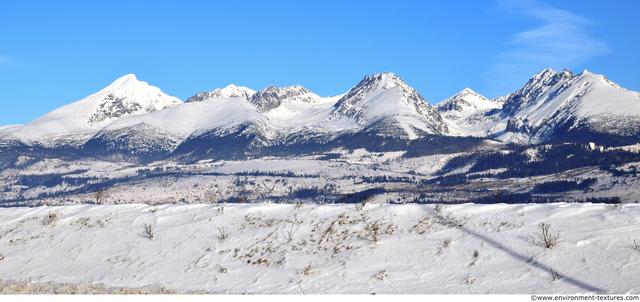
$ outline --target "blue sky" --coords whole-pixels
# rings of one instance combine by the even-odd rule
[[[125,74],[134,73],[138,78],[160,88],[166,93],[184,100],[196,93],[234,84],[259,90],[269,85],[283,86],[300,85],[322,96],[342,94],[355,85],[366,75],[378,72],[395,72],[434,105],[467,87],[490,98],[502,96],[521,88],[531,76],[546,68],[558,70],[566,68],[578,73],[585,69],[605,76],[629,90],[640,91],[640,17],[640,0],[608,1],[597,0],[565,1],[489,0],[467,1],[98,1],[26,1],[0,1],[0,125],[25,123],[56,108],[81,99],[100,90]]]

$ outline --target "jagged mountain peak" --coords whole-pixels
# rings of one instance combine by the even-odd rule
[[[360,86],[361,87],[370,87],[374,89],[379,88],[385,89],[389,89],[398,86],[409,87],[404,80],[392,72],[389,73],[385,72],[380,73],[376,73],[372,75],[367,75],[356,87]]]
[[[561,81],[565,81],[574,77],[574,73],[567,69],[566,68],[561,71],[557,72],[549,68],[533,76],[527,83],[520,91],[527,91],[542,85],[543,86],[552,86],[556,84]]]
[[[554,91],[560,92],[568,87],[570,81],[577,76],[566,68],[561,71],[557,72],[551,69],[546,69],[535,75],[526,83],[524,87],[502,98],[496,99],[504,103],[504,112],[509,115],[513,115],[523,108],[530,106],[532,102],[540,102],[543,95],[547,95],[548,99],[554,96],[549,92]]]
[[[188,99],[185,103],[199,102],[208,99],[212,98],[231,97],[239,97],[248,100],[257,92],[247,87],[242,86],[238,86],[231,84],[226,87],[222,89],[218,88],[210,92],[204,92],[198,93]]]
[[[278,87],[271,85],[255,93],[248,101],[256,108],[256,110],[261,113],[266,113],[280,106],[285,101],[299,101],[307,103],[320,100],[319,96],[310,92],[309,90],[299,85],[284,87]]]

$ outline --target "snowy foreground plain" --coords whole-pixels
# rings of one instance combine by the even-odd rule
[[[635,247],[634,240],[640,241],[640,208],[636,203],[614,208],[600,204],[557,203],[516,205],[448,205],[438,209],[433,205],[403,205],[369,204],[359,211],[353,204],[323,205],[262,204],[194,205],[80,205],[30,208],[22,207],[0,209],[0,291],[6,293],[176,293],[382,294],[516,294],[547,293],[562,294],[585,293],[640,294],[640,248]],[[538,235],[540,222],[549,224],[553,233],[560,233],[559,244],[553,249],[546,248]],[[551,269],[563,277],[553,281]],[[151,226],[152,240],[144,226]]]

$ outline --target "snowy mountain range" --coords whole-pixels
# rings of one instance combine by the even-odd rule
[[[604,144],[616,144],[636,142],[640,139],[640,93],[627,90],[612,82],[602,75],[593,74],[586,70],[577,75],[566,69],[559,72],[547,69],[532,77],[523,88],[503,97],[489,100],[467,89],[455,96],[437,105],[446,122],[461,135],[484,136],[506,142],[526,144],[538,144],[546,141],[563,140],[584,143],[591,141],[598,141]]]
[[[289,147],[303,145],[322,145],[363,135],[384,144],[387,139],[411,141],[419,138],[432,137],[471,136],[518,144],[538,144],[550,141],[600,141],[615,145],[640,140],[640,93],[624,89],[603,76],[584,71],[577,75],[565,69],[559,72],[548,69],[533,76],[523,88],[504,97],[488,99],[468,88],[434,106],[430,105],[418,92],[393,73],[384,73],[367,76],[345,94],[331,97],[321,97],[300,86],[282,87],[269,86],[259,91],[233,85],[194,95],[185,102],[165,94],[158,88],[137,80],[134,75],[126,75],[97,93],[48,113],[24,125],[13,125],[0,128],[0,144],[48,147],[70,146],[102,153],[119,152],[136,154],[209,153],[226,146],[240,149],[270,147]]]

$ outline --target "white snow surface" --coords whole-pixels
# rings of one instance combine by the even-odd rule
[[[271,204],[185,205],[90,205],[0,209],[0,278],[37,284],[52,282],[133,288],[156,286],[186,292],[281,294],[572,294],[584,293],[640,294],[640,277],[637,273],[640,254],[634,243],[640,230],[640,206],[633,204],[614,209],[605,205],[595,204],[447,205],[439,212],[431,205],[387,205],[374,202],[357,211],[353,205]],[[546,248],[539,237],[541,222],[549,224],[552,232],[561,234],[557,245],[554,249]],[[145,225],[151,225],[152,240],[145,231]],[[553,282],[551,270],[563,277]]]

